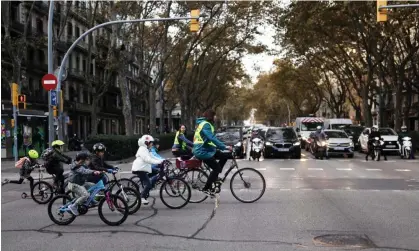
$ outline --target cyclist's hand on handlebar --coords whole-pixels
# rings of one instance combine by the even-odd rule
[[[227,146],[227,151],[228,149],[231,153],[233,150],[233,146]]]
[[[107,172],[110,173],[117,173],[117,170],[112,169],[108,169]]]
[[[94,174],[95,175],[99,175],[103,172],[98,171],[94,171],[93,175]]]

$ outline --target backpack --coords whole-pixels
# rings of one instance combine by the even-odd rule
[[[23,165],[26,160],[30,160],[28,159],[30,158],[24,157],[20,159],[15,163],[15,167],[20,169],[20,167],[21,169]]]
[[[53,150],[54,149],[48,148],[46,149],[42,152],[41,157],[44,161],[49,161],[51,157],[53,154]]]

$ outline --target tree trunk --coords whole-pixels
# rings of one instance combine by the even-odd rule
[[[167,118],[168,122],[168,127],[169,133],[173,131],[172,120],[172,111],[174,110],[170,109],[168,112]]]
[[[160,93],[160,123],[159,127],[160,129],[160,133],[163,133],[165,128],[165,122],[164,124],[165,118],[165,114],[164,110],[165,106],[164,101],[164,93]],[[162,88],[161,87],[161,92],[163,92]]]
[[[130,136],[134,135],[133,125],[132,108],[129,90],[128,87],[128,80],[126,76],[126,70],[124,70],[122,76],[124,76],[122,81],[120,91],[121,89],[121,95],[123,106],[123,110],[122,110],[124,117],[125,131],[125,135]]]
[[[150,86],[149,95],[149,115],[150,113],[149,121],[150,119],[149,124],[150,134],[154,134],[156,131],[156,89],[152,86]]]
[[[370,127],[372,126],[372,118],[370,106],[368,103],[369,100],[368,95],[369,89],[367,85],[365,85],[362,91],[362,107],[363,115],[365,126]]]
[[[396,130],[400,128],[401,126],[402,118],[401,114],[402,96],[402,84],[398,83],[396,86],[395,101],[395,111],[394,116],[395,114],[394,121],[394,126]]]
[[[91,96],[93,96],[91,108],[91,132],[90,136],[92,137],[97,135],[97,129],[98,121],[97,123],[98,102],[100,97],[98,97],[94,95]]]
[[[16,59],[15,59],[13,61],[13,77],[12,82],[18,84],[21,88],[21,61]]]

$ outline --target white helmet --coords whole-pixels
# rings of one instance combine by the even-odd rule
[[[378,126],[377,125],[373,125],[372,129],[377,130],[378,130]]]
[[[147,145],[151,142],[154,142],[154,138],[150,135],[143,135],[138,141],[138,145],[141,146],[149,146]]]
[[[404,125],[401,127],[401,131],[405,132],[406,130],[407,132],[407,127],[408,126]]]
[[[323,128],[321,126],[317,126],[317,130],[321,130]]]

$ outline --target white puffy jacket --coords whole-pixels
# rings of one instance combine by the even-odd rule
[[[136,158],[132,166],[132,171],[143,171],[149,173],[153,172],[151,167],[154,163],[154,165],[160,164],[164,161],[160,159],[158,159],[151,154],[142,138],[141,137],[138,141],[139,148],[136,154]]]

